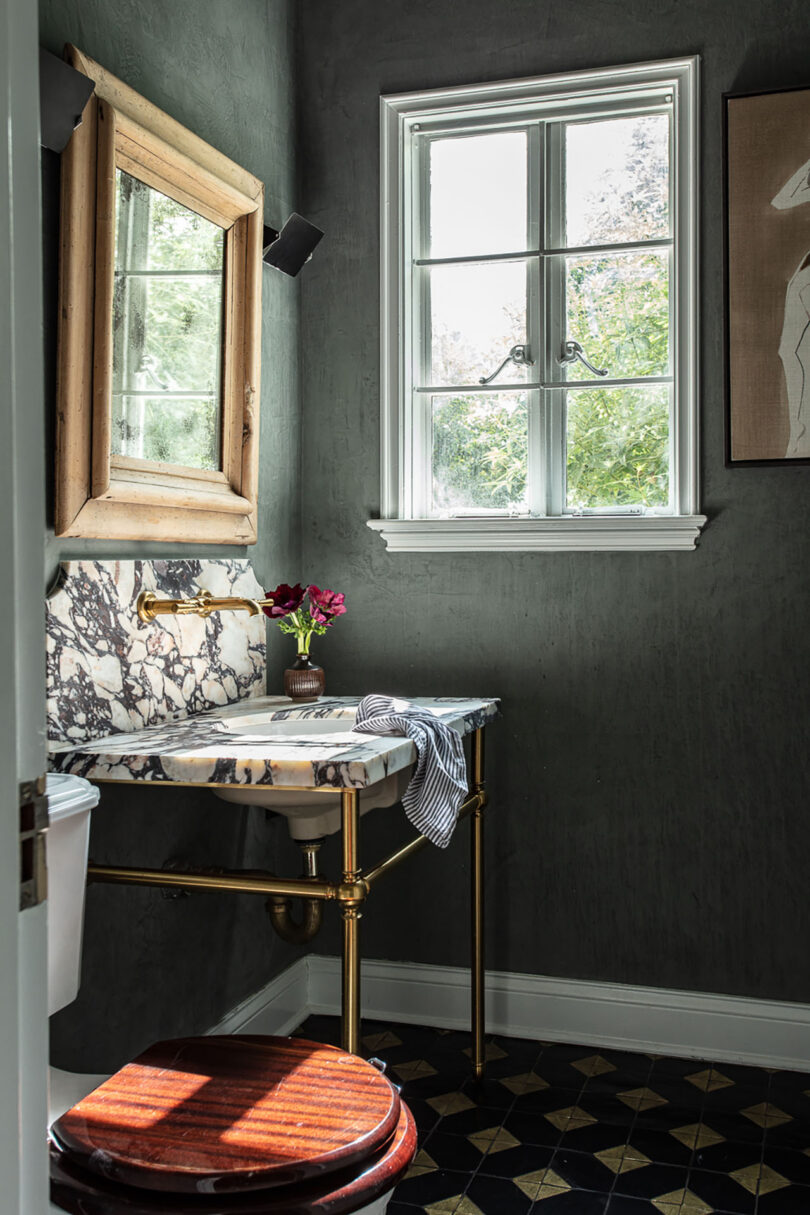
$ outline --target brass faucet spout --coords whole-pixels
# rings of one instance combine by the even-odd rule
[[[231,610],[236,611],[245,610],[251,616],[258,615],[264,607],[272,606],[274,601],[269,596],[258,600],[236,597],[214,597],[206,590],[201,590],[197,596],[187,599],[158,599],[154,592],[144,590],[139,596],[137,602],[137,612],[139,619],[145,623],[151,623],[160,615],[175,615],[196,614],[204,618],[217,611]]]

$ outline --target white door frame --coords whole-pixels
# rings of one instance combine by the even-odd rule
[[[29,0],[0,0],[0,482],[3,520],[0,526],[0,566],[3,590],[0,596],[0,975],[0,1189],[3,1211],[11,1215],[45,1215],[48,1210],[45,1130],[47,1119],[46,905],[19,912],[19,783],[37,779],[45,769],[44,708],[44,453],[37,5]]]

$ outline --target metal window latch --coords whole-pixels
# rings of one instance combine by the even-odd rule
[[[49,821],[46,791],[46,779],[44,775],[35,780],[22,782],[19,787],[20,863],[20,911],[43,903],[47,896],[46,838]]]
[[[609,369],[600,369],[593,365],[585,355],[581,345],[577,340],[569,339],[564,344],[563,349],[563,353],[559,360],[561,366],[578,360],[593,374],[600,377],[606,377],[609,373]]]
[[[497,378],[506,365],[510,362],[520,366],[526,366],[533,365],[534,361],[531,357],[529,346],[524,344],[519,344],[512,347],[504,360],[490,376],[486,377],[481,377],[478,381],[480,385],[485,385],[490,383]]]

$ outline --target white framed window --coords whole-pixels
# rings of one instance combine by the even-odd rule
[[[381,227],[382,519],[368,521],[395,551],[694,548],[704,518],[698,514],[697,340],[697,58],[381,98]]]

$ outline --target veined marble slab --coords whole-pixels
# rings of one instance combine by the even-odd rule
[[[56,590],[46,600],[47,671],[46,682],[48,738],[52,744],[85,742],[118,733],[125,734],[266,693],[266,618],[241,612],[216,612],[206,619],[195,615],[162,617],[147,625],[138,619],[136,605],[142,590],[150,590],[165,598],[188,598],[205,589],[216,595],[256,599],[264,594],[247,559],[169,559],[165,560],[104,561],[82,560],[63,562]]]
[[[98,781],[133,781],[241,785],[266,785],[305,788],[362,788],[373,784],[415,762],[416,748],[408,738],[351,732],[360,697],[330,697],[302,706],[280,696],[266,696],[259,699],[157,726],[96,740],[77,747],[74,743],[51,748],[51,765],[56,771],[73,773]],[[429,710],[441,720],[464,734],[483,726],[499,714],[497,699],[409,698],[409,703]],[[302,720],[324,717],[335,721],[336,734],[272,737],[272,722]],[[256,734],[256,728],[266,722],[268,734]]]

